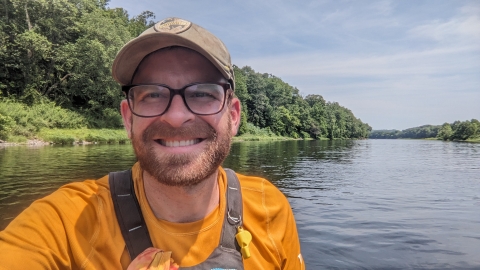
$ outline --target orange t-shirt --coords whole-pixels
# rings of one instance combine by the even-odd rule
[[[7,228],[0,233],[0,269],[126,269],[130,260],[115,214],[108,184],[108,175],[98,180],[88,180],[65,185],[47,197],[36,201],[9,224]],[[303,259],[300,254],[300,246],[293,214],[287,199],[278,189],[265,179],[237,174],[242,190],[244,221],[244,228],[252,233],[253,239],[250,245],[251,258],[244,259],[245,269],[304,269]],[[203,219],[192,223],[174,223],[157,219],[150,208],[145,196],[142,178],[142,170],[137,162],[132,169],[136,194],[154,246],[163,250],[172,251],[173,260],[182,267],[192,266],[204,261],[219,244],[226,204],[226,175],[223,169],[219,168],[219,178],[220,202],[218,207]]]

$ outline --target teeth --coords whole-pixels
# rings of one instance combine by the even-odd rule
[[[163,141],[163,143],[162,144],[167,147],[177,147],[188,146],[193,145],[199,142],[201,140],[197,139],[193,139],[191,140],[173,141]]]

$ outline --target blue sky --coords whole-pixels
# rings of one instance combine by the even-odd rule
[[[192,21],[213,32],[228,46],[233,63],[240,67],[248,65],[258,72],[272,74],[300,90],[302,95],[320,94],[328,101],[336,102],[350,109],[356,116],[376,129],[403,129],[428,124],[437,125],[458,120],[480,119],[480,1],[445,0],[365,1],[278,1],[268,0],[192,1],[110,0],[109,7],[124,7],[132,17],[146,10],[154,11],[157,21],[173,16]]]

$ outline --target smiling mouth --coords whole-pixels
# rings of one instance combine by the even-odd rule
[[[165,140],[161,139],[155,140],[155,141],[163,146],[168,147],[180,147],[194,145],[200,143],[203,139],[196,138],[198,139],[184,140]]]

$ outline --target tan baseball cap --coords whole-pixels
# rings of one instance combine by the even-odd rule
[[[175,46],[180,46],[189,48],[198,52],[207,58],[221,73],[230,83],[234,90],[234,74],[230,55],[226,47],[222,41],[205,29],[191,22],[178,18],[171,17],[163,20],[157,23],[152,27],[146,30],[137,37],[126,43],[118,53],[113,63],[112,70],[113,78],[122,85],[127,85],[131,83],[134,74],[138,66],[144,57],[155,51],[166,47]]]

